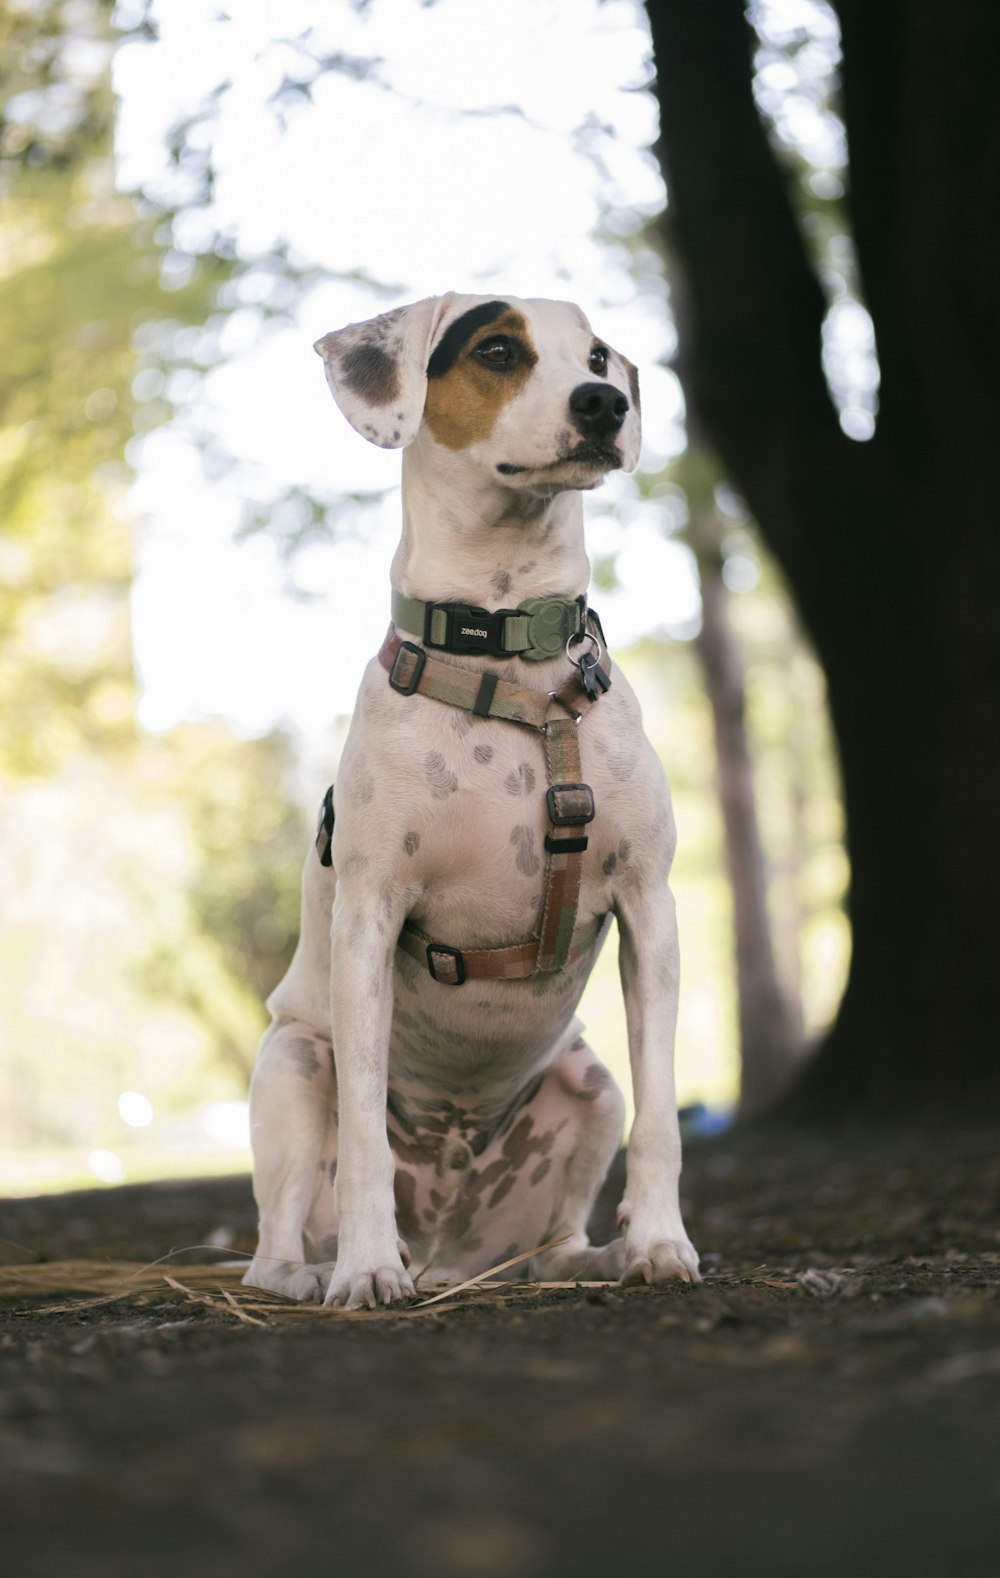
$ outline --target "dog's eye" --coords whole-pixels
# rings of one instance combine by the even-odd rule
[[[605,377],[608,370],[608,349],[599,345],[592,348],[589,358],[589,368],[591,372]]]
[[[491,367],[498,368],[510,366],[514,359],[514,348],[510,339],[505,336],[495,336],[483,342],[477,347],[475,353],[478,359],[486,365]]]

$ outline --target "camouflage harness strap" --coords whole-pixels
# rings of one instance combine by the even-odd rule
[[[518,979],[560,971],[594,943],[605,917],[598,917],[577,930],[576,923],[584,853],[589,839],[582,829],[595,817],[593,791],[582,781],[578,725],[588,709],[610,685],[610,675],[593,661],[557,691],[547,694],[503,681],[496,674],[464,669],[437,659],[412,643],[401,640],[392,625],[378,656],[393,689],[404,695],[422,694],[486,717],[517,723],[543,734],[548,782],[546,798],[550,829],[544,838],[547,858],[538,934],[523,943],[488,949],[463,950],[435,941],[407,921],[397,944],[428,969],[435,980],[457,986],[467,979]],[[567,717],[550,717],[554,705],[562,708]]]
[[[379,661],[388,672],[390,686],[402,695],[422,694],[439,701],[471,711],[478,716],[498,718],[527,726],[545,735],[553,702],[560,706],[576,724],[597,697],[588,695],[575,675],[558,691],[550,694],[504,681],[491,671],[482,672],[463,668],[435,657],[416,644],[403,640],[391,625],[378,655]],[[595,675],[599,688],[608,689],[611,680],[603,669],[596,669]]]

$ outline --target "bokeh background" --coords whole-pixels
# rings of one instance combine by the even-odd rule
[[[595,602],[672,780],[680,839],[675,875],[684,962],[677,1058],[681,1101],[722,1122],[739,1104],[751,1006],[740,1001],[732,881],[753,897],[750,945],[771,969],[785,1065],[800,1061],[836,1011],[849,959],[842,806],[821,674],[747,509],[687,424],[674,356],[668,207],[651,145],[657,134],[646,11],[633,0],[507,0],[499,28],[476,0],[244,0],[229,7],[209,0],[5,0],[0,5],[0,714],[0,1193],[247,1167],[246,1090],[269,993],[296,941],[300,870],[322,794],[335,774],[356,684],[388,621],[388,566],[398,526],[398,457],[366,446],[336,414],[310,343],[328,329],[446,289],[573,298],[642,371],[646,447],[638,474],[614,479],[586,502]],[[827,298],[823,364],[845,435],[863,445],[873,431],[879,375],[843,216],[844,132],[832,104],[840,46],[835,15],[821,0],[760,0],[752,6],[757,100],[787,170]],[[599,1053],[625,1078],[624,1028],[613,948],[608,948],[581,1009]],[[743,811],[726,821],[719,786]]]

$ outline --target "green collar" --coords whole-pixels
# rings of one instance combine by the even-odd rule
[[[559,655],[571,639],[582,636],[586,627],[586,598],[535,597],[525,600],[515,609],[503,609],[492,612],[466,603],[429,602],[407,597],[392,589],[392,620],[397,628],[419,635],[426,646],[455,653],[475,653],[499,658],[517,656],[529,661],[544,661]]]

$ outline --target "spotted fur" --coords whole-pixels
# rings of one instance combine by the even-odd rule
[[[546,750],[524,711],[510,723],[464,714],[428,697],[399,695],[378,663],[368,669],[341,761],[339,795],[304,872],[302,939],[288,974],[268,1001],[273,1020],[262,1044],[251,1091],[255,1192],[261,1208],[261,1240],[245,1280],[287,1295],[359,1308],[406,1298],[421,1267],[430,1280],[460,1279],[554,1238],[566,1240],[532,1268],[546,1277],[697,1278],[697,1258],[683,1230],[677,1195],[679,1147],[670,1075],[677,978],[673,912],[665,882],[673,847],[673,826],[662,771],[640,730],[638,708],[622,675],[580,728],[581,766],[600,810],[581,863],[580,920],[617,913],[637,1107],[619,1237],[596,1249],[586,1238],[589,1207],[621,1137],[624,1104],[615,1082],[582,1041],[574,1012],[600,942],[571,955],[563,971],[522,980],[461,980],[455,956],[441,977],[395,945],[405,921],[439,947],[494,949],[547,930],[542,901]],[[493,609],[536,596],[579,596],[588,582],[580,494],[612,470],[633,468],[639,449],[638,385],[634,368],[614,351],[594,360],[598,340],[580,309],[566,303],[447,293],[325,335],[317,343],[330,389],[345,418],[373,444],[402,448],[406,528],[392,568],[403,596]],[[510,659],[510,676],[548,692],[569,677],[562,655],[532,672]],[[485,660],[470,655],[458,664],[481,676]]]

